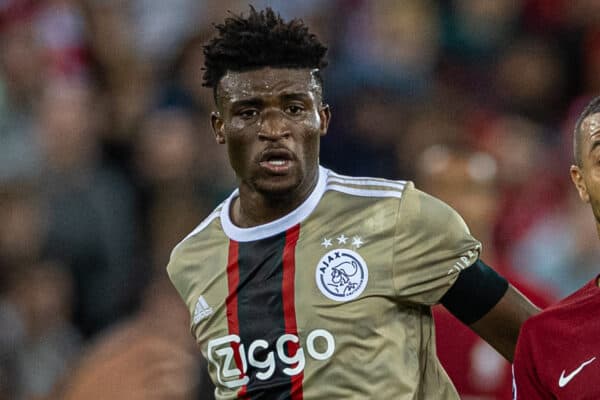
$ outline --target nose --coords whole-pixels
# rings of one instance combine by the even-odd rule
[[[291,135],[291,131],[287,125],[285,117],[281,111],[277,110],[265,110],[262,115],[259,125],[258,137],[262,140],[269,140],[274,141],[287,138]]]

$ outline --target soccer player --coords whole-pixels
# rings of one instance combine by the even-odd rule
[[[511,361],[520,325],[538,310],[502,278],[479,259],[480,243],[472,237],[460,216],[446,204],[416,189],[411,182],[342,176],[319,165],[319,139],[326,134],[332,112],[323,101],[321,73],[326,49],[300,20],[284,21],[270,9],[258,12],[251,8],[248,16],[232,16],[216,27],[218,35],[205,46],[205,85],[214,89],[216,110],[211,117],[217,143],[226,145],[231,165],[239,180],[239,187],[173,250],[167,272],[191,312],[191,330],[209,364],[217,399],[458,399],[458,395],[436,357],[431,305],[441,302]]]
[[[600,307],[600,277],[595,277],[586,285],[560,302],[527,321],[523,326],[518,343],[513,366],[513,399],[533,400],[540,399],[600,399],[600,345],[598,341],[600,337],[600,322],[596,316]],[[577,120],[574,131],[574,154],[575,164],[570,167],[571,177],[582,201],[590,204],[596,221],[597,230],[600,236],[600,97],[596,97],[587,106]]]

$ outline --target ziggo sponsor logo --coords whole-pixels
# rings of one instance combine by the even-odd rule
[[[229,335],[209,341],[207,351],[209,361],[216,367],[218,382],[229,388],[235,388],[245,385],[249,382],[248,371],[248,366],[261,370],[255,374],[258,380],[267,380],[273,376],[276,366],[275,356],[283,363],[288,366],[281,370],[288,376],[293,376],[302,372],[305,366],[304,348],[300,345],[294,355],[288,355],[286,352],[288,341],[295,344],[299,343],[299,339],[296,335],[284,334],[279,337],[275,344],[275,349],[271,349],[262,360],[255,359],[257,350],[269,349],[269,343],[261,339],[254,340],[249,346],[247,352],[238,335]],[[328,359],[333,355],[335,348],[335,340],[331,333],[323,329],[317,329],[310,332],[307,337],[305,345],[308,355],[315,360],[323,361]],[[236,364],[234,348],[237,348],[242,368],[241,372]],[[320,347],[322,351],[317,350],[314,343],[318,340],[324,341],[325,347]]]

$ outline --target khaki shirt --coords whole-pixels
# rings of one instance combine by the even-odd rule
[[[209,364],[209,371],[216,386],[216,399],[258,398],[325,399],[459,399],[458,395],[436,357],[433,319],[430,310],[453,284],[461,270],[470,266],[479,256],[480,243],[472,237],[460,216],[446,204],[416,189],[411,182],[343,176],[321,167],[318,184],[311,195],[300,207],[281,219],[254,228],[238,228],[229,219],[229,208],[236,191],[174,249],[168,268],[170,278],[189,308],[192,332]]]

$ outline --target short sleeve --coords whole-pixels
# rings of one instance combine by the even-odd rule
[[[538,377],[532,350],[532,340],[529,329],[530,321],[526,321],[521,330],[516,349],[512,368],[513,376],[513,400],[527,400],[546,399],[554,397],[550,393],[546,393]]]
[[[194,304],[195,301],[192,296],[191,284],[193,281],[190,276],[189,260],[186,260],[186,253],[184,249],[184,245],[178,246],[172,251],[170,259],[166,269],[169,278],[182,299],[185,303],[191,316],[193,316]]]
[[[478,258],[481,248],[479,241],[472,237],[466,224],[457,212],[440,200],[416,189],[411,182],[403,193],[397,216],[393,255],[393,274],[394,286],[399,300],[418,304],[431,305],[436,304],[457,279],[459,272],[473,264]]]

